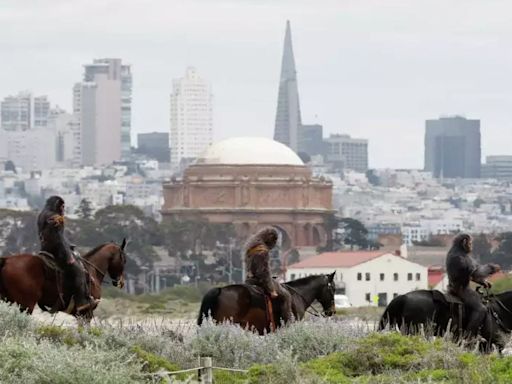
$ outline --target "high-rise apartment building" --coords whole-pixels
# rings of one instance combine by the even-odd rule
[[[91,64],[85,64],[83,82],[76,84],[73,89],[73,109],[80,132],[81,160],[82,165],[94,165],[98,166],[112,163],[128,156],[130,152],[131,114],[131,89],[132,79],[130,65],[123,65],[121,59],[97,59]]]
[[[171,163],[176,166],[183,160],[187,161],[198,157],[213,141],[213,123],[212,100],[211,88],[207,81],[200,77],[195,68],[189,67],[186,71],[185,76],[181,78],[173,80],[173,89],[170,98],[170,133]]]
[[[39,128],[46,127],[50,108],[50,103],[46,96],[33,97],[31,93],[27,92],[20,92],[18,95],[8,96],[1,102],[1,129],[9,131],[21,131],[28,130],[32,128]]]
[[[425,142],[425,170],[432,172],[434,177],[459,178],[479,178],[481,169],[481,151],[480,120],[470,120],[460,116],[444,117],[438,119],[426,121]]]
[[[288,146],[298,153],[299,139],[299,131],[301,124],[301,118],[297,80],[295,62],[292,44],[290,22],[287,20],[285,36],[280,78],[274,135],[274,140],[278,141]]]
[[[335,134],[325,139],[325,157],[326,162],[332,165],[336,170],[349,169],[361,172],[366,172],[368,169],[368,140],[364,139],[351,138],[349,135],[345,135]]]

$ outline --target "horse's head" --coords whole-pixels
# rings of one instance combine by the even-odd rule
[[[120,245],[112,244],[111,250],[112,248],[111,256],[109,260],[108,269],[108,273],[111,279],[113,285],[122,289],[125,283],[124,272],[125,265],[127,260],[125,250],[127,242],[125,238]]]
[[[331,274],[321,275],[322,279],[322,283],[317,297],[316,298],[318,302],[322,305],[324,314],[327,316],[331,316],[336,313],[335,306],[335,284],[334,280],[335,272]]]

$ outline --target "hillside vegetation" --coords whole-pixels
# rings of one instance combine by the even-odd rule
[[[182,335],[174,329],[163,327],[149,331],[141,326],[127,327],[103,325],[87,328],[66,328],[53,325],[43,325],[27,315],[19,313],[17,308],[0,303],[0,383],[88,383],[149,383],[166,382],[158,372],[197,366],[198,356],[212,356],[215,366],[246,369],[249,373],[231,373],[217,370],[214,374],[216,383],[234,384],[327,383],[512,383],[512,357],[483,356],[466,351],[447,340],[428,341],[419,337],[407,337],[394,333],[376,334],[352,327],[346,323],[323,319],[293,324],[273,334],[261,337],[232,325],[215,326],[210,324]],[[174,382],[189,382],[195,375],[183,374],[174,378]]]

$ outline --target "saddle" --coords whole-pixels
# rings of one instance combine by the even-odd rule
[[[265,307],[266,316],[267,320],[270,327],[270,331],[273,332],[276,330],[276,324],[273,307],[272,300],[269,295],[266,294],[262,288],[256,285],[248,284],[244,284],[250,292],[252,298],[257,298],[257,302],[255,302],[255,306]],[[263,299],[263,303],[259,300]]]
[[[432,290],[433,300],[438,301],[448,304],[457,304],[461,305],[463,304],[462,300],[458,297],[448,292],[444,293],[440,291],[436,290]]]
[[[64,270],[55,259],[55,258],[50,252],[40,251],[36,256],[40,258],[44,263],[45,267],[46,277],[50,279],[50,273],[54,273],[57,291],[58,293],[58,299],[51,308],[39,305],[42,310],[47,311],[52,314],[61,311],[70,314],[75,310],[75,303],[74,296],[65,291],[65,281]],[[79,263],[85,274],[85,277],[87,282],[91,281],[91,277],[88,271],[80,257],[76,257],[75,262]]]

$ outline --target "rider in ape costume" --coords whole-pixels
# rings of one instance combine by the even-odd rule
[[[246,284],[256,285],[264,289],[265,294],[269,295],[272,299],[279,298],[281,302],[281,314],[285,323],[289,321],[292,313],[291,304],[291,294],[286,290],[277,282],[271,276],[269,261],[269,253],[275,246],[278,239],[278,233],[276,229],[269,227],[261,230],[251,237],[246,244],[245,258],[246,268]]]
[[[499,266],[495,264],[480,265],[471,257],[472,247],[472,239],[470,235],[466,234],[460,234],[454,238],[452,246],[448,253],[446,261],[446,265],[449,281],[448,291],[462,300],[469,313],[469,319],[467,325],[467,331],[473,337],[477,335],[479,328],[482,324],[487,312],[486,308],[482,303],[480,295],[469,287],[470,280],[489,289],[491,285],[485,279],[500,270]],[[483,336],[488,339],[487,335]]]
[[[74,297],[77,312],[80,313],[91,309],[97,302],[90,297],[84,269],[76,260],[72,251],[73,246],[69,243],[64,234],[64,212],[65,202],[60,196],[52,196],[46,202],[45,206],[39,215],[37,220],[38,230],[41,246],[41,250],[50,254],[54,257],[59,266],[63,269],[65,277],[65,284],[69,284]]]

